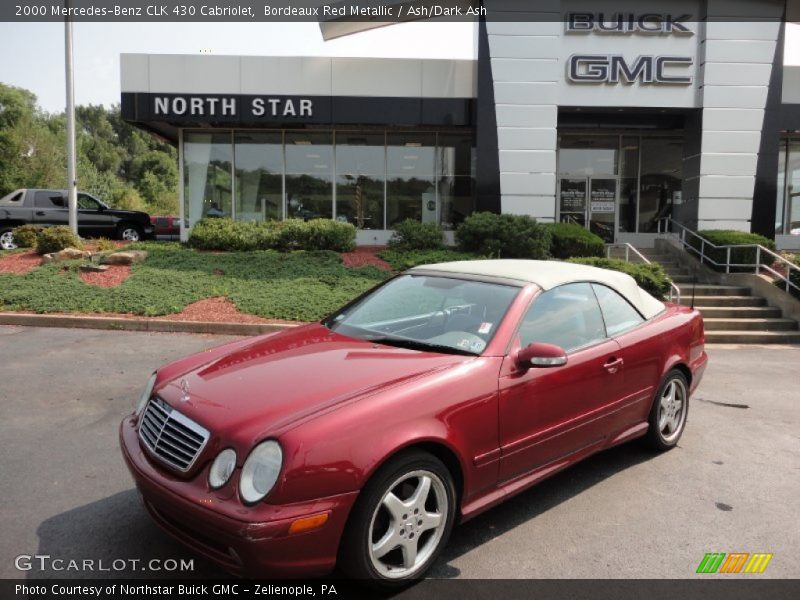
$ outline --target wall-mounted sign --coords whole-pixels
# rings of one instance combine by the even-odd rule
[[[686,14],[675,16],[671,14],[645,13],[640,14],[630,13],[595,13],[569,12],[565,21],[567,33],[587,33],[594,32],[601,33],[624,34],[667,35],[671,34],[684,35],[694,35],[693,31],[685,23],[690,19],[690,15]]]
[[[286,118],[301,117],[313,117],[313,101],[309,99],[254,97],[245,102],[241,98],[235,97],[203,96],[182,96],[178,95],[162,96],[154,95],[153,100],[153,114],[157,117],[186,116],[205,117],[235,117],[240,116],[242,111],[247,115],[254,117],[261,117],[265,116]]]
[[[567,76],[570,81],[577,83],[605,83],[616,84],[620,83],[631,84],[637,82],[644,84],[669,84],[688,85],[692,83],[692,76],[685,74],[685,69],[693,65],[693,58],[684,56],[640,56],[630,61],[621,55],[590,55],[576,54],[569,57],[567,65]]]

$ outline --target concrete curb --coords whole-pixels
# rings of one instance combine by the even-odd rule
[[[290,324],[261,324],[218,322],[202,322],[171,320],[139,319],[110,317],[72,316],[38,314],[0,313],[0,325],[71,328],[82,328],[107,330],[215,334],[238,335],[253,335],[278,331],[299,326]]]

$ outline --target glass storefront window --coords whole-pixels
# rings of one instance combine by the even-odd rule
[[[385,133],[341,132],[337,131],[335,135],[336,153],[336,219],[354,224],[358,229],[384,229],[385,145]]]
[[[786,162],[786,172],[785,176],[788,180],[784,186],[786,193],[781,212],[777,214],[782,216],[783,234],[800,235],[800,140],[789,139],[787,144],[788,158]]]
[[[620,157],[621,162],[620,171],[619,226],[619,232],[636,232],[637,222],[637,199],[639,156],[639,138],[635,136],[623,136]]]
[[[574,175],[616,175],[618,171],[619,136],[597,136],[593,135],[579,136],[563,135],[560,139],[558,158],[558,168],[560,173]]]
[[[286,217],[307,220],[315,218],[332,218],[333,196],[333,141],[331,133],[305,132],[287,132],[285,136],[285,162],[286,166],[285,187]]]
[[[282,218],[283,173],[283,153],[282,136],[280,132],[260,133],[236,132],[235,137],[235,164],[236,180],[235,193],[236,197],[235,212],[237,220],[278,220]]]
[[[231,132],[219,132],[217,133],[185,133],[184,138],[184,186],[185,216],[192,224],[207,216],[231,217],[232,181],[231,171],[233,159],[232,155]]]
[[[386,225],[391,229],[396,223],[409,218],[427,222],[437,222],[437,209],[435,183],[435,134],[421,133],[390,133],[387,137],[386,162],[387,166]]]
[[[641,169],[639,185],[639,233],[656,233],[659,219],[671,216],[673,203],[680,199],[682,186],[683,142],[680,138],[641,137]]]
[[[439,221],[445,230],[453,230],[468,216],[474,212],[476,195],[475,172],[475,154],[471,136],[462,134],[439,134],[438,139],[437,161],[438,169],[438,203]]]

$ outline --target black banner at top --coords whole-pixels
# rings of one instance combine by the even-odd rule
[[[431,19],[442,21],[477,21],[480,17],[490,21],[567,21],[571,3],[565,0],[442,0],[3,0],[0,4],[0,21],[15,22],[51,22],[68,20],[86,22],[314,22],[334,24],[359,23],[363,26]],[[619,18],[626,19],[628,14],[665,15],[684,14],[688,2],[681,0],[641,0],[637,2],[599,0],[581,5],[584,11],[589,4],[593,13],[613,21]],[[754,21],[779,20],[783,18],[784,0],[746,0],[730,4],[730,9],[719,4],[714,10],[723,12],[691,15],[693,21]],[[698,1],[694,3],[699,11],[706,3]]]

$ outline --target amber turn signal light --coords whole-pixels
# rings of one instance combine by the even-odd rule
[[[320,514],[314,515],[308,517],[304,517],[293,521],[289,528],[289,534],[296,534],[318,528],[325,524],[328,519],[328,513],[324,513]]]

